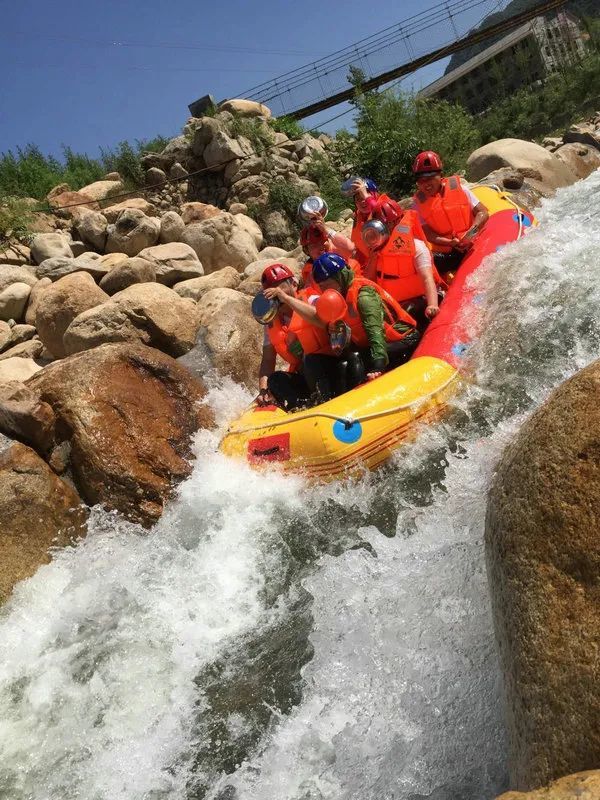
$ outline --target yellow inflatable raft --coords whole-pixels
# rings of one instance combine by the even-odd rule
[[[442,411],[449,397],[457,391],[462,363],[471,344],[477,320],[481,313],[482,292],[473,288],[467,278],[477,270],[485,256],[520,237],[535,221],[529,212],[519,209],[509,196],[492,187],[483,186],[472,189],[489,210],[490,218],[475,242],[448,291],[438,315],[428,328],[410,361],[372,381],[316,407],[291,413],[274,406],[263,408],[253,406],[231,425],[220,445],[225,454],[245,459],[254,467],[277,462],[285,470],[300,471],[317,480],[329,480],[367,468],[372,469],[384,462],[405,439],[414,436],[417,423],[432,420]]]

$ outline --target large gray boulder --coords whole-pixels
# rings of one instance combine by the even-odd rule
[[[535,143],[511,138],[507,138],[489,143],[474,151],[469,157],[467,163],[467,176],[470,181],[478,181],[486,177],[490,173],[502,167],[510,167],[519,171],[527,178],[532,178],[542,184],[546,189],[546,194],[551,194],[558,188],[572,184],[578,179],[567,165],[543,147]]]
[[[40,264],[45,260],[54,256],[73,257],[68,238],[58,233],[40,233],[35,235],[31,244],[31,256],[36,264]]]
[[[107,225],[108,236],[106,246],[106,253],[123,253],[132,257],[137,255],[145,248],[157,244],[160,232],[160,220],[153,217],[148,217],[142,212],[137,209],[127,209],[120,214],[115,223]]]
[[[204,268],[205,273],[209,273],[227,266],[232,266],[241,271],[258,256],[258,250],[253,236],[234,222],[235,216],[223,211],[219,216],[186,226],[183,236],[183,241],[195,251]]]
[[[600,764],[600,693],[598,689],[598,644],[600,640],[599,592],[600,552],[598,533],[598,510],[600,506],[600,361],[595,362],[559,387],[523,426],[502,457],[489,494],[485,538],[489,581],[506,698],[511,784],[515,789],[532,789],[560,776]]]
[[[135,284],[116,294],[107,302],[82,313],[72,321],[63,338],[65,349],[70,355],[107,343],[129,342],[146,344],[176,357],[185,354],[194,346],[200,322],[195,304],[190,300],[182,298],[172,290],[158,283]]]
[[[63,341],[63,335],[72,322],[76,318],[83,312],[109,300],[108,295],[97,286],[92,276],[82,271],[74,274],[63,277],[44,290],[43,297],[43,302],[38,305],[35,320],[35,325],[41,340],[51,353],[57,358],[61,358],[67,355]]]
[[[226,288],[217,288],[206,292],[198,301],[198,308],[201,327],[199,332],[197,348],[201,349],[211,365],[222,375],[227,375],[251,389],[257,388],[258,370],[261,358],[264,329],[256,323],[251,313],[251,298],[235,290]]]
[[[204,271],[196,253],[189,245],[181,242],[174,242],[146,248],[139,253],[139,257],[153,264],[156,274],[156,280],[167,286],[172,286],[176,283],[185,280],[202,276]]]

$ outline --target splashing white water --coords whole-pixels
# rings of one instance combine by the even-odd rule
[[[594,310],[600,300],[595,271],[600,254],[600,231],[594,199],[600,186],[598,173],[543,205],[541,229],[491,258],[488,325],[472,357],[477,384],[456,401],[453,413],[398,456],[393,467],[361,481],[308,490],[300,480],[273,474],[267,479],[215,454],[213,437],[200,435],[196,468],[159,524],[149,535],[111,515],[94,511],[89,537],[79,545],[56,554],[54,561],[18,587],[0,618],[0,797],[9,800],[180,800],[208,795],[267,800],[423,800],[484,800],[504,788],[503,728],[482,553],[486,484],[502,447],[522,419],[559,381],[597,356],[600,334]],[[261,661],[252,645],[288,614],[287,594],[298,580],[311,595],[313,659],[303,668],[304,695],[290,713],[277,713],[278,701],[234,687],[232,708],[220,700],[230,743],[255,733],[242,761],[226,765],[220,750],[226,744],[209,736],[209,723],[217,710],[203,673],[220,660],[245,659],[255,688],[258,662],[268,685],[274,663]],[[212,394],[222,422],[244,404],[248,396],[230,384]],[[256,705],[273,707],[271,727],[256,727]],[[381,535],[391,511],[395,539]],[[340,551],[360,538],[370,546]],[[216,684],[232,679],[225,669]]]

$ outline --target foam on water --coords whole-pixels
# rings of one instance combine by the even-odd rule
[[[470,357],[475,383],[456,400],[447,420],[428,429],[385,470],[362,480],[309,489],[298,479],[269,474],[269,480],[214,453],[215,436],[199,435],[196,467],[159,524],[150,534],[95,509],[86,541],[60,552],[31,579],[20,584],[0,617],[0,798],[11,800],[179,800],[203,797],[273,800],[424,800],[485,800],[505,786],[504,738],[482,548],[486,490],[495,463],[509,436],[559,381],[599,355],[600,331],[596,310],[600,297],[595,267],[600,259],[600,227],[596,219],[600,172],[547,202],[539,215],[544,227],[495,256],[483,284],[490,283],[486,330]],[[249,395],[228,384],[211,390],[222,423],[246,403]],[[301,645],[309,634],[314,656]]]

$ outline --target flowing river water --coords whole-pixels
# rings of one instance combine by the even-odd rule
[[[470,354],[470,381],[441,422],[429,427],[386,468],[364,479],[308,488],[300,478],[258,474],[215,453],[216,435],[198,434],[196,467],[155,529],[149,533],[95,508],[87,539],[56,554],[52,562],[18,587],[0,615],[0,800],[488,800],[506,788],[505,735],[483,553],[483,537],[487,487],[502,449],[524,419],[561,380],[599,356],[600,339],[600,233],[598,204],[600,171],[544,204],[538,215],[543,226],[492,257],[480,281],[488,287],[485,330]],[[222,424],[249,400],[241,388],[228,383],[210,391]]]

